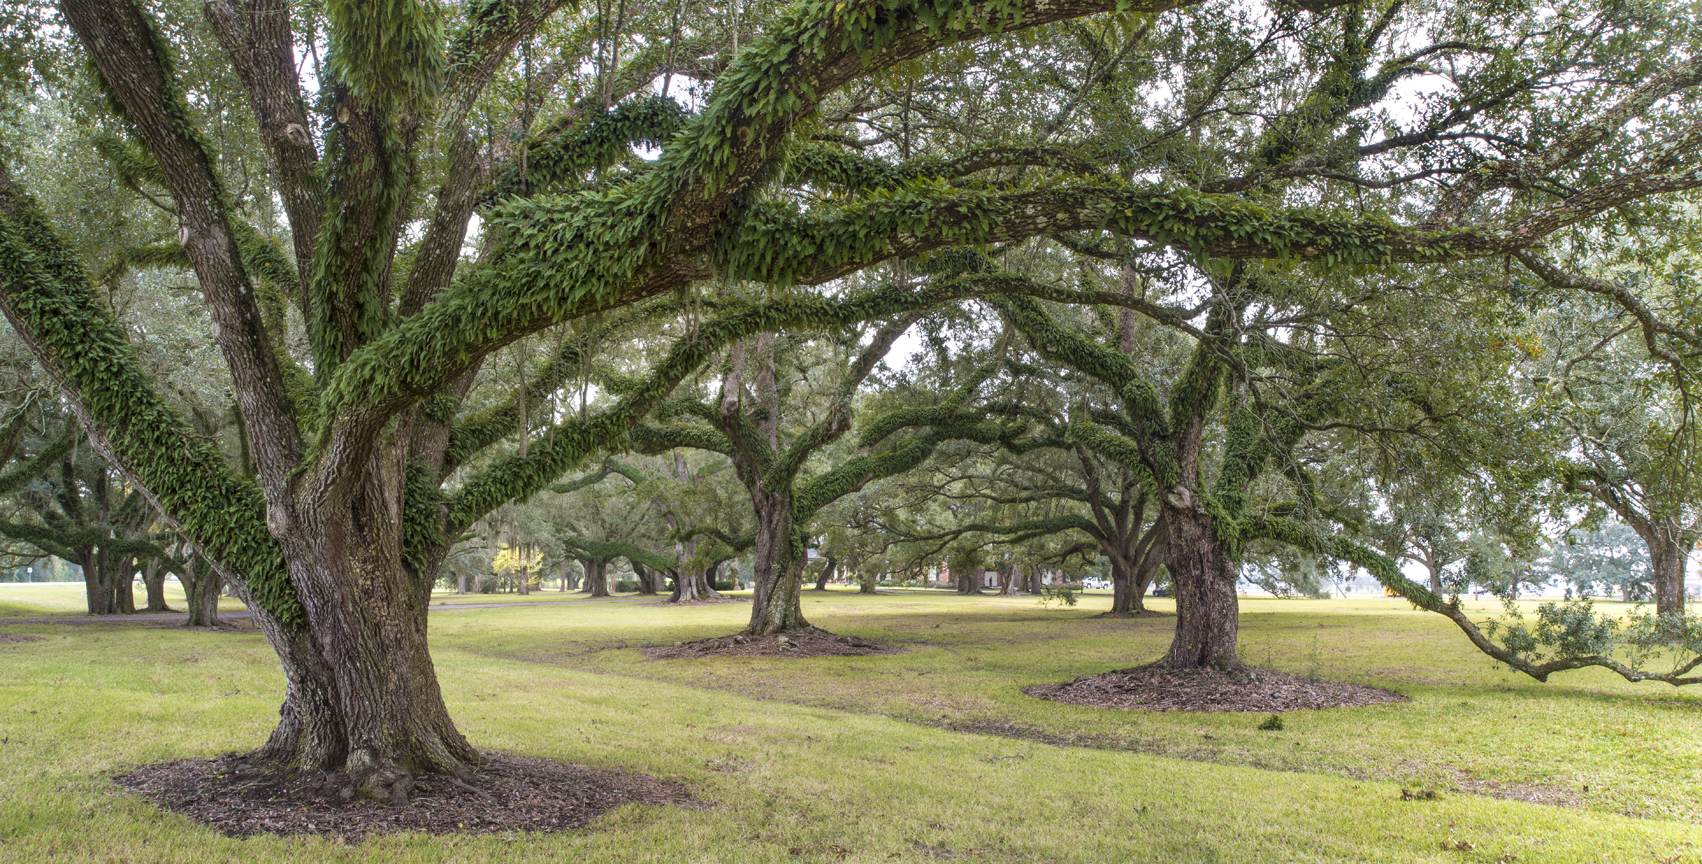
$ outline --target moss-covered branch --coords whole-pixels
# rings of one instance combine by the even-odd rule
[[[69,431],[58,439],[42,449],[39,453],[12,470],[0,475],[0,495],[8,495],[51,470],[55,463],[71,451],[79,438],[76,431]]]
[[[601,117],[529,147],[525,158],[510,165],[485,194],[484,200],[487,204],[515,195],[528,195],[612,165],[629,154],[632,146],[662,147],[682,125],[688,115],[673,99],[663,96],[651,96],[622,103]]]
[[[615,558],[621,558],[659,570],[672,571],[678,568],[680,562],[666,556],[647,550],[630,543],[615,541],[592,541],[570,535],[563,532],[558,532],[559,538],[570,554],[585,560],[606,561]]]
[[[259,488],[230,467],[213,444],[197,436],[154,387],[132,351],[121,326],[104,310],[74,252],[56,235],[41,210],[0,168],[0,306],[16,331],[39,360],[71,394],[95,445],[153,497],[155,503],[205,555],[244,577],[253,598],[286,627],[300,626],[303,615],[283,566],[282,551],[266,529],[264,504]]]
[[[1651,672],[1609,656],[1617,623],[1595,616],[1586,605],[1546,604],[1540,612],[1542,620],[1535,635],[1518,622],[1512,625],[1505,644],[1496,642],[1465,614],[1456,598],[1445,600],[1405,576],[1391,558],[1351,539],[1320,533],[1310,525],[1282,518],[1249,519],[1248,536],[1283,542],[1308,552],[1331,556],[1363,568],[1383,586],[1403,597],[1416,607],[1443,615],[1453,622],[1481,652],[1541,682],[1556,672],[1593,667],[1604,668],[1630,682],[1659,681],[1678,686],[1702,683],[1702,675],[1688,674],[1702,665],[1702,635],[1693,619],[1646,622],[1634,637],[1644,643],[1690,651],[1698,656],[1678,661],[1669,672]],[[1534,655],[1538,646],[1545,643],[1554,647],[1556,656],[1538,663]]]

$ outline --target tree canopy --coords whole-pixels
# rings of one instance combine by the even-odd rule
[[[804,0],[784,6],[638,2],[577,8],[554,0],[293,4],[284,0],[65,0],[5,18],[5,110],[43,140],[0,136],[0,309],[96,450],[151,509],[251,601],[290,682],[281,723],[261,754],[353,775],[370,796],[406,801],[415,771],[460,772],[480,759],[443,708],[426,644],[424,600],[457,541],[503,505],[530,500],[607,453],[690,448],[725,455],[755,508],[759,632],[807,626],[792,610],[810,520],[832,501],[922,465],[946,440],[1029,459],[1040,449],[1073,455],[1082,472],[1066,513],[1010,513],[960,534],[996,535],[1044,517],[1093,538],[1133,586],[1159,536],[1179,605],[1168,663],[1237,667],[1234,594],[1247,544],[1262,541],[1355,563],[1419,606],[1450,616],[1481,649],[1533,675],[1586,664],[1649,677],[1573,640],[1548,662],[1522,642],[1493,642],[1448,599],[1410,580],[1363,535],[1363,511],[1389,496],[1399,454],[1425,453],[1484,487],[1513,448],[1551,446],[1555,418],[1531,413],[1533,332],[1545,310],[1589,297],[1637,341],[1638,367],[1675,393],[1686,423],[1691,361],[1702,340],[1680,261],[1702,173],[1698,23],[1664,4],[1231,3],[1226,0]],[[151,361],[146,329],[119,289],[158,304],[189,279],[198,343],[219,349],[197,386]],[[900,400],[858,402],[880,358],[919,321],[937,354],[974,370]],[[837,378],[787,390],[775,354],[826,350]],[[685,565],[683,510],[671,531],[620,553],[641,566]],[[1629,255],[1663,277],[1632,284],[1613,271]],[[561,542],[596,561],[612,550],[583,532]],[[1007,334],[993,347],[951,327],[979,321]],[[1578,469],[1556,494],[1607,482],[1601,469]],[[1330,455],[1358,450],[1369,468],[1323,471]],[[101,186],[121,204],[82,218]],[[74,155],[70,177],[49,153]]]

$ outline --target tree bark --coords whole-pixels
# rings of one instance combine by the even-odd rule
[[[858,572],[859,590],[859,594],[867,594],[872,595],[877,593],[877,587],[879,578],[879,574],[872,570],[865,569]]]
[[[209,627],[219,626],[218,607],[220,598],[221,580],[220,574],[196,554],[191,560],[187,561],[182,579],[188,610],[188,626]]]
[[[801,594],[803,561],[801,537],[796,536],[792,522],[791,502],[782,496],[770,494],[760,488],[752,492],[758,522],[753,557],[753,607],[750,622],[745,632],[753,636],[810,628],[801,611]]]
[[[632,566],[640,595],[654,595],[659,594],[659,589],[662,578],[660,572],[636,561],[631,561]]]
[[[956,593],[964,595],[984,594],[981,583],[984,578],[984,568],[977,566],[962,569],[961,573],[956,573]]]
[[[1654,598],[1657,616],[1682,616],[1685,607],[1684,586],[1685,569],[1690,550],[1689,546],[1674,536],[1679,533],[1669,531],[1645,539],[1650,555]]]
[[[104,568],[107,572],[106,580],[113,590],[113,610],[119,614],[133,614],[137,611],[134,599],[134,558],[127,555],[112,556],[108,551],[103,549],[101,555],[104,560]]]
[[[599,559],[590,562],[586,568],[585,586],[584,590],[594,597],[606,597],[611,596],[609,589],[607,574],[607,561]]]
[[[75,550],[77,554],[77,563],[82,572],[85,584],[87,615],[103,615],[112,614],[112,604],[113,594],[110,587],[105,581],[103,571],[97,564],[97,557],[94,547],[81,547]]]
[[[825,560],[825,564],[815,584],[815,590],[820,591],[825,591],[829,582],[835,573],[837,561],[834,557],[829,556]]]
[[[298,497],[293,505],[270,502],[267,525],[279,542],[289,578],[306,616],[301,628],[275,627],[268,635],[276,646],[290,686],[279,728],[264,750],[268,755],[284,754],[305,768],[342,768],[364,796],[399,804],[408,801],[416,774],[435,772],[465,777],[483,758],[456,729],[444,703],[427,644],[429,593],[448,547],[437,546],[415,561],[416,570],[404,563],[402,509],[407,464],[405,423],[373,448],[358,476]],[[262,604],[248,604],[264,628],[267,617]]]
[[[1141,599],[1135,592],[1133,569],[1118,556],[1111,556],[1109,560],[1111,565],[1111,577],[1113,588],[1113,603],[1109,614],[1113,616],[1133,614],[1141,609]]]
[[[1165,565],[1168,536],[1161,535],[1155,545],[1142,560],[1135,572],[1131,591],[1133,596],[1132,609],[1136,612],[1146,612],[1144,600],[1159,572]]]
[[[1235,591],[1237,565],[1216,533],[1214,521],[1210,515],[1174,506],[1167,501],[1164,515],[1167,521],[1168,549],[1166,560],[1174,582],[1177,620],[1172,643],[1163,661],[1164,665],[1176,668],[1210,668],[1228,671],[1239,670],[1242,666],[1237,653],[1238,625],[1238,599]]]
[[[722,562],[716,562],[701,570],[689,570],[683,571],[680,578],[676,580],[675,588],[670,600],[675,603],[687,603],[711,599],[723,599],[724,595],[715,590],[713,586],[715,576]]]
[[[168,612],[172,611],[167,604],[164,595],[164,585],[166,570],[157,558],[150,558],[142,570],[147,600],[146,612]]]

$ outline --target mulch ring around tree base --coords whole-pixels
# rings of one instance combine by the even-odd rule
[[[1066,683],[1030,686],[1021,691],[1028,695],[1057,702],[1094,707],[1156,711],[1275,712],[1361,706],[1409,701],[1408,697],[1393,691],[1369,686],[1326,681],[1250,667],[1234,674],[1212,669],[1175,669],[1153,665],[1082,677]]]
[[[859,656],[899,653],[904,649],[853,636],[837,635],[812,627],[807,630],[785,632],[766,636],[734,635],[644,648],[643,653],[648,659],[657,660],[723,656],[777,656],[792,657]]]
[[[333,836],[356,842],[368,835],[410,831],[481,834],[517,831],[560,832],[574,830],[622,804],[690,805],[685,789],[642,775],[600,770],[538,758],[491,754],[465,783],[442,774],[416,777],[409,804],[398,806],[357,798],[347,775],[338,772],[305,774],[278,766],[252,762],[238,753],[211,759],[187,759],[147,766],[113,779],[124,788],[235,838],[260,834]]]
[[[9,644],[30,642],[37,641],[44,641],[45,637],[30,635],[20,634],[0,633],[0,644]]]

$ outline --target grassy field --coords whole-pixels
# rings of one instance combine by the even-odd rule
[[[84,585],[80,582],[60,582],[56,583],[0,583],[0,623],[9,618],[78,617],[86,616],[87,604]],[[186,606],[185,596],[180,584],[173,579],[168,579],[164,584],[164,592],[167,605],[174,610],[184,610]],[[234,598],[225,597],[220,600],[220,611],[237,612],[245,609],[242,603]],[[141,586],[137,584],[135,594],[138,610],[146,605],[146,596]]]
[[[118,625],[10,625],[4,631],[45,636],[47,641],[0,646],[0,860],[225,861],[313,860],[486,861],[1353,861],[1702,862],[1702,700],[1658,685],[1630,686],[1587,672],[1541,686],[1492,667],[1440,619],[1407,610],[1399,601],[1245,601],[1242,627],[1247,660],[1286,671],[1391,687],[1412,697],[1411,703],[1287,715],[1283,732],[1258,732],[1259,716],[1107,712],[1028,699],[1020,687],[1147,662],[1163,650],[1170,620],[1094,620],[1103,597],[1069,610],[1040,609],[1032,599],[806,593],[806,614],[828,629],[905,644],[904,654],[859,658],[644,661],[636,647],[731,632],[749,612],[740,603],[681,609],[629,599],[434,613],[432,644],[451,710],[475,745],[675,778],[691,788],[702,809],[627,806],[578,834],[466,837],[390,836],[346,847],[318,839],[227,839],[118,791],[108,778],[138,764],[255,747],[271,728],[283,685],[270,651],[258,635]],[[69,611],[39,586],[0,586],[0,610]],[[1402,801],[1402,786],[1443,790],[1438,801]],[[547,599],[480,595],[487,603]]]

